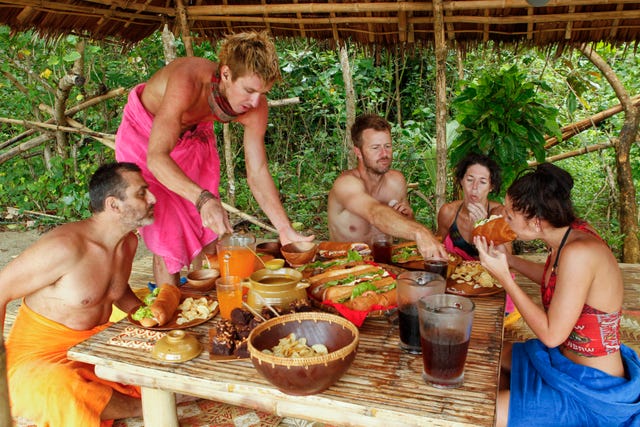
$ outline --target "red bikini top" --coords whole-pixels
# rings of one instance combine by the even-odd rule
[[[585,304],[581,313],[568,338],[562,345],[567,348],[585,357],[593,357],[602,356],[616,352],[620,347],[620,323],[621,311],[610,313],[605,313]],[[584,221],[578,220],[569,227],[558,249],[557,256],[547,283],[543,283],[541,287],[541,296],[544,309],[548,310],[555,290],[557,266],[561,251],[571,230],[574,229],[586,232],[597,237],[602,240],[598,234]],[[551,260],[550,254],[545,263],[543,278],[545,277]]]

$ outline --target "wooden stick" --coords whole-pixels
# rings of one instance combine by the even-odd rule
[[[267,320],[260,314],[249,305],[245,302],[243,300],[243,306],[249,310],[253,315],[257,317],[264,322]]]

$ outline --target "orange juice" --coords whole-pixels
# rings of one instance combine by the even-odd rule
[[[216,292],[221,316],[225,319],[230,320],[231,318],[231,311],[235,308],[242,308],[243,296],[241,277],[235,276],[228,276],[223,278],[222,277],[216,280]]]
[[[238,247],[220,247],[218,253],[218,260],[221,277],[232,276],[238,276],[242,278],[248,277],[255,271],[255,255],[249,249],[237,246]]]

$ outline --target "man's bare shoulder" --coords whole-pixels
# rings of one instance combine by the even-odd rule
[[[356,169],[347,170],[342,172],[336,179],[333,184],[333,188],[340,187],[346,185],[351,185],[361,183],[359,184],[364,184],[363,180],[358,174]]]
[[[391,181],[396,181],[404,183],[406,183],[406,178],[403,173],[399,170],[393,169],[389,169],[385,174],[385,179],[387,179]]]
[[[51,250],[56,251],[51,255],[56,256],[69,256],[73,254],[79,254],[85,252],[86,246],[90,239],[89,231],[87,225],[82,221],[61,225],[44,234],[31,248],[42,251],[45,250]]]
[[[210,82],[212,77],[216,71],[218,64],[207,59],[195,57],[186,57],[176,59],[159,70],[150,78],[146,84],[144,92],[151,93],[155,96],[164,93],[167,86],[175,87],[179,89],[184,85],[197,83]]]
[[[154,76],[165,74],[165,75],[188,76],[204,73],[210,77],[217,69],[218,65],[217,63],[207,59],[198,57],[182,57],[174,60],[159,70]]]

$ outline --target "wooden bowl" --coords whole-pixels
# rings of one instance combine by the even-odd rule
[[[270,255],[274,258],[279,258],[281,254],[281,248],[282,246],[279,241],[268,241],[257,244],[256,249],[256,253],[260,255],[261,254],[265,254]]]
[[[215,286],[215,280],[221,275],[217,269],[201,269],[192,271],[187,275],[187,281],[191,288],[201,291],[205,291],[213,289]]]
[[[283,246],[282,245],[281,252],[283,256],[291,267],[298,267],[313,261],[318,249],[318,244],[311,242],[304,242],[293,242]]]
[[[248,340],[248,348],[252,362],[259,373],[282,392],[291,395],[308,395],[320,393],[338,381],[349,368],[356,355],[359,338],[359,332],[356,326],[345,318],[328,313],[308,312],[301,312],[273,318],[257,326],[250,334]],[[285,337],[293,332],[297,338],[307,338],[307,345],[324,344],[330,352],[326,355],[298,358],[289,358],[263,353],[262,350],[272,348],[278,344],[280,339]]]

